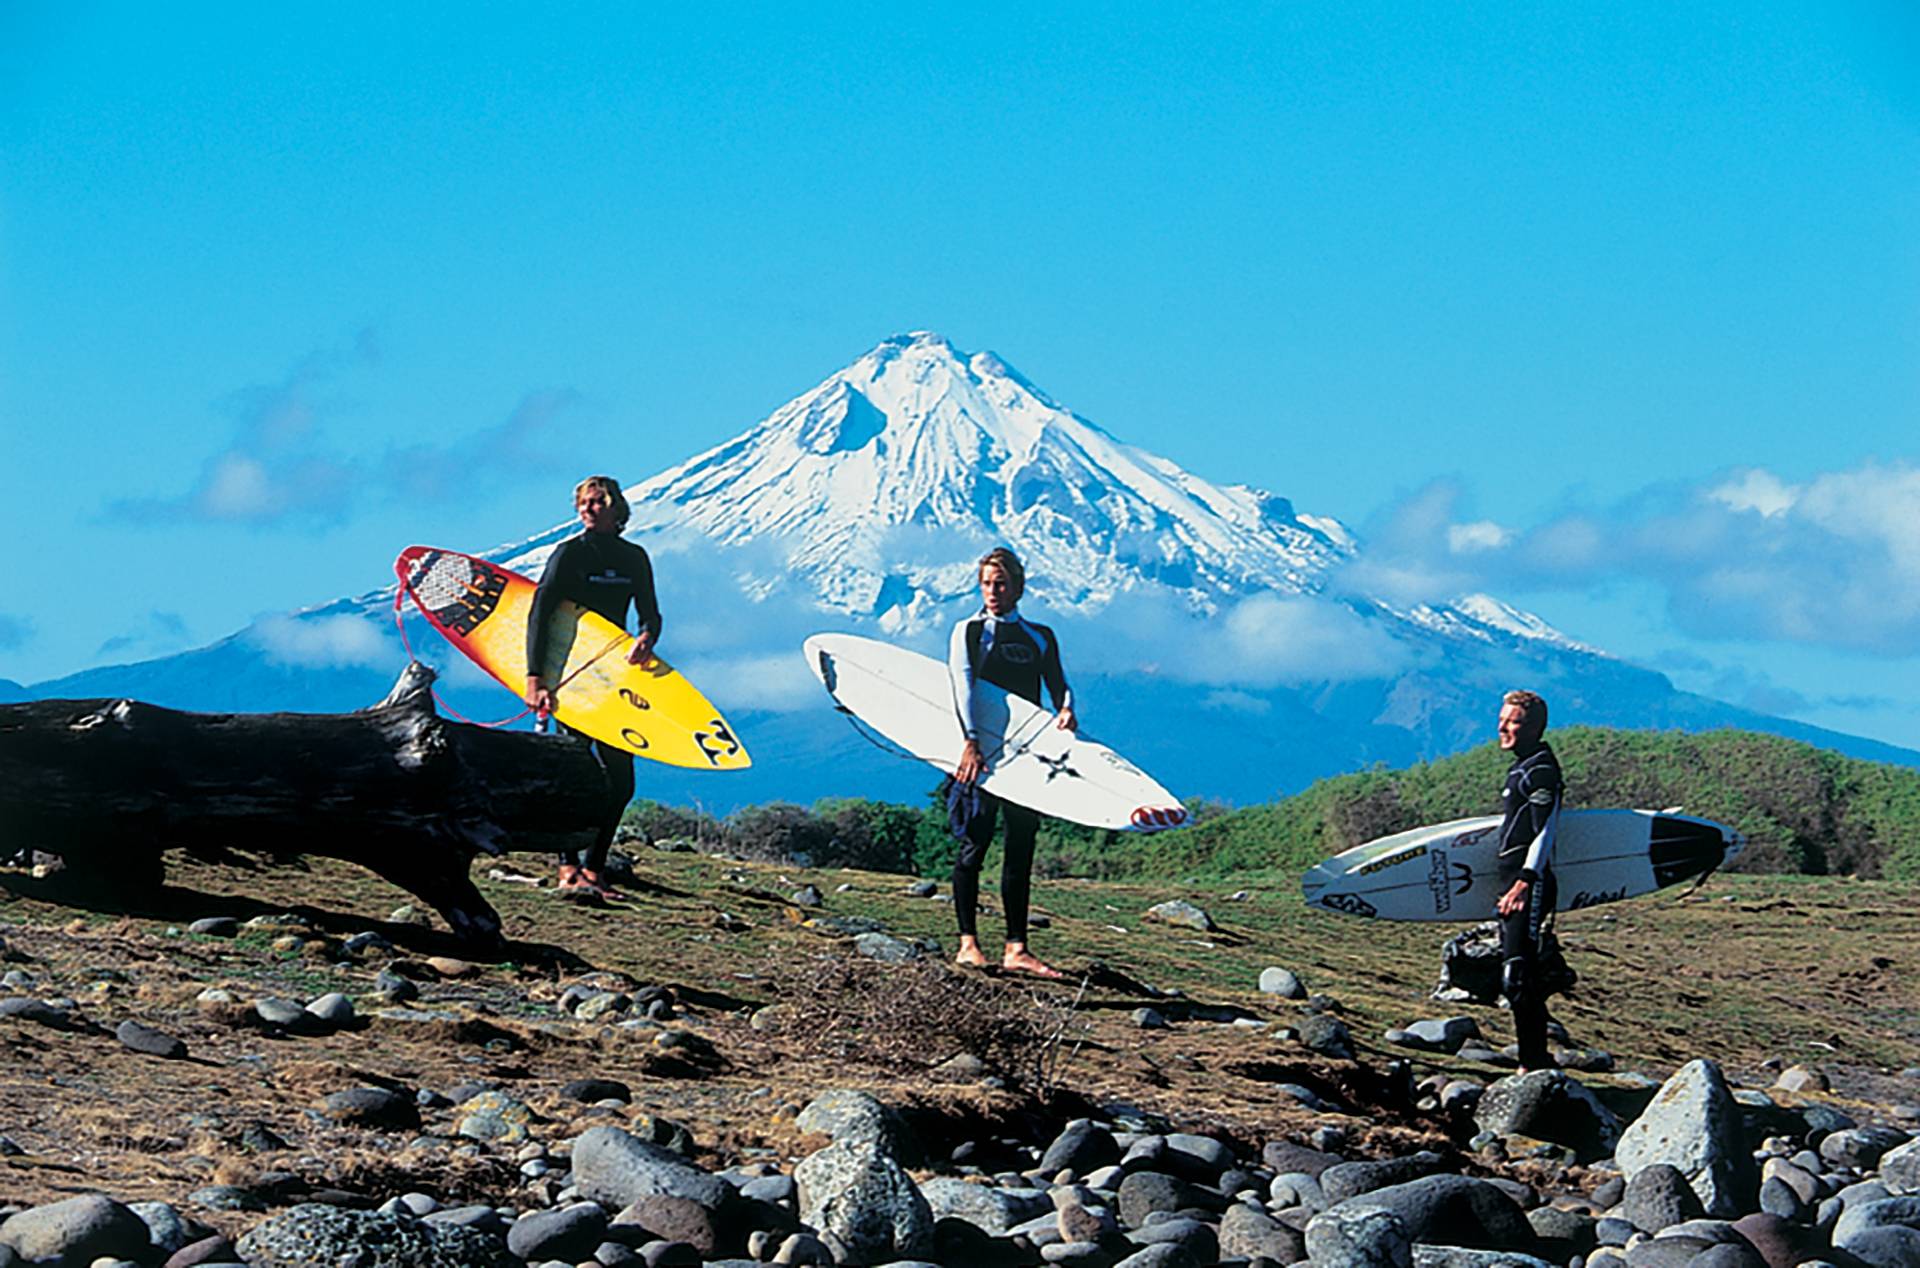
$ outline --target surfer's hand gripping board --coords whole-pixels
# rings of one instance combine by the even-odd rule
[[[552,619],[549,664],[530,668],[526,663],[527,624],[536,587],[533,581],[473,556],[415,545],[402,552],[395,565],[402,587],[431,625],[468,658],[516,695],[534,694],[529,678],[538,678],[549,694],[553,716],[570,728],[621,749],[671,765],[703,770],[736,770],[751,766],[749,754],[717,708],[645,643],[596,614],[568,601],[559,604]]]
[[[990,684],[976,684],[976,721],[980,727],[978,778],[982,788],[1000,798],[1047,815],[1089,826],[1142,833],[1181,826],[1188,814],[1172,794],[1120,754],[1074,729],[1078,722],[1067,711],[1055,714]],[[802,653],[841,711],[943,773],[961,774],[967,743],[954,709],[947,668],[942,662],[893,645],[852,635],[824,634],[806,639]]]

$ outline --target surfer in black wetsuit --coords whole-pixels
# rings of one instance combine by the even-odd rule
[[[1502,792],[1503,821],[1499,833],[1498,882],[1503,891],[1496,908],[1500,919],[1503,991],[1512,1008],[1522,1072],[1552,1068],[1555,1064],[1548,1049],[1546,1034],[1548,1016],[1540,956],[1543,926],[1555,908],[1557,890],[1551,866],[1563,790],[1562,774],[1555,755],[1543,739],[1547,723],[1547,703],[1533,692],[1515,691],[1505,695],[1498,719],[1499,746],[1514,756]]]
[[[1043,684],[1052,698],[1060,729],[1077,729],[1072,697],[1061,666],[1057,639],[1050,628],[1023,620],[1015,609],[1024,589],[1025,571],[1014,553],[1001,546],[981,559],[978,568],[983,610],[957,623],[950,639],[948,663],[955,707],[966,741],[949,790],[950,819],[961,844],[952,879],[959,932],[958,964],[983,967],[988,963],[980,946],[976,927],[979,875],[999,816],[1006,824],[1001,891],[1007,931],[1001,967],[1052,979],[1065,976],[1035,956],[1027,947],[1027,924],[1033,854],[1039,816],[1034,810],[1000,800],[978,784],[999,754],[982,750],[983,737],[975,713],[974,684],[984,681],[1039,706]]]
[[[577,484],[573,498],[584,532],[561,543],[549,558],[533,599],[528,626],[526,703],[544,720],[554,710],[556,688],[540,672],[549,655],[550,619],[561,600],[572,600],[625,630],[629,607],[637,613],[641,628],[626,658],[635,665],[650,664],[662,622],[656,599],[651,562],[645,550],[621,537],[630,510],[617,482],[606,476],[592,476]],[[559,870],[560,889],[570,896],[616,899],[622,896],[607,883],[604,873],[606,854],[635,787],[632,754],[594,739],[591,748],[606,775],[608,790],[606,815],[589,849],[562,853]]]

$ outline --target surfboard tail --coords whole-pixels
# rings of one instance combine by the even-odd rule
[[[1131,812],[1130,819],[1133,826],[1140,831],[1157,831],[1180,827],[1187,822],[1188,813],[1184,807],[1178,805],[1169,807],[1137,807]]]

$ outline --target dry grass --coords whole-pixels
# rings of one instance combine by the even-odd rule
[[[924,1073],[959,1055],[970,1055],[1021,1090],[1045,1102],[1057,1090],[1071,1054],[1090,1029],[1076,1014],[1071,1001],[926,959],[891,965],[834,952],[809,959],[785,984],[786,1008],[777,1011],[768,1028],[791,1044],[817,1056],[896,1073]]]

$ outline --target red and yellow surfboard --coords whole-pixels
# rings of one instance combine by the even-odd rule
[[[572,729],[655,761],[693,769],[736,770],[752,765],[747,750],[719,712],[702,693],[658,656],[643,667],[627,660],[635,638],[602,617],[571,602],[562,602],[552,617],[549,664],[540,667],[544,679],[557,686],[555,716]],[[428,621],[460,651],[518,697],[530,672],[526,662],[527,626],[536,587],[533,581],[483,560],[457,552],[414,545],[401,553],[395,566],[401,585]]]

